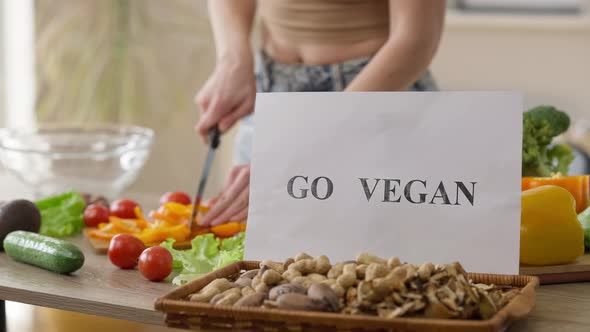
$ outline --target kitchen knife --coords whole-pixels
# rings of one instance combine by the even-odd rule
[[[199,206],[201,202],[203,193],[206,185],[209,174],[215,155],[216,150],[220,143],[220,131],[217,125],[210,129],[208,134],[209,144],[209,148],[204,166],[203,167],[200,180],[198,184],[198,187],[194,201],[191,217],[189,224],[189,230],[192,230],[192,226],[195,221],[195,219]]]

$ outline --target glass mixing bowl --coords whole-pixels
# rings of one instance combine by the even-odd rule
[[[118,197],[136,178],[148,158],[154,137],[153,130],[136,126],[106,125],[71,126],[67,125],[49,125],[31,129],[0,129],[0,159],[5,168],[33,191],[36,198],[71,190],[105,196],[111,199]]]

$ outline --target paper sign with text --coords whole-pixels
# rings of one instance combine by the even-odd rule
[[[461,262],[467,271],[493,273],[518,273],[520,216],[522,115],[523,105],[521,94],[511,92],[388,92],[316,93],[263,93],[256,96],[254,145],[251,173],[250,203],[245,258],[282,260],[302,252],[317,255],[325,254],[334,261],[354,259],[359,252],[368,252],[385,257],[398,256],[401,260],[417,264],[427,261],[436,263]]]

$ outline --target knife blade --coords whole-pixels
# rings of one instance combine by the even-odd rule
[[[198,186],[193,205],[190,222],[189,223],[189,230],[192,230],[192,226],[195,221],[199,205],[200,205],[209,174],[217,149],[220,143],[220,131],[218,126],[214,126],[214,127],[210,129],[208,134],[209,144],[209,148],[205,162],[202,170],[201,177],[198,183]]]

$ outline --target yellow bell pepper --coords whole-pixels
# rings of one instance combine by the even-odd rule
[[[589,189],[590,183],[590,175],[562,176],[558,174],[551,177],[522,177],[522,191],[545,185],[554,185],[559,186],[569,191],[573,196],[576,202],[576,213],[580,213],[588,207],[590,193]]]
[[[549,265],[569,263],[584,254],[584,234],[583,229],[577,218],[575,210],[575,198],[565,189],[551,184],[530,189],[522,192],[521,201],[520,261],[523,265]]]

